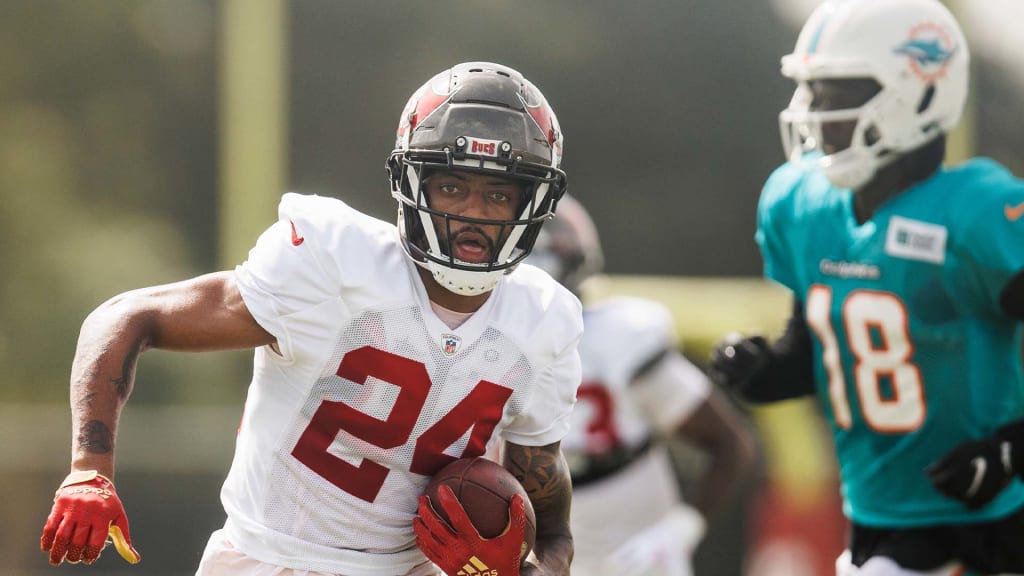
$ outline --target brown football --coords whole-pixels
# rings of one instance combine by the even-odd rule
[[[534,548],[536,530],[536,522],[534,510],[524,488],[514,476],[497,462],[481,457],[459,459],[445,466],[432,477],[424,492],[428,497],[433,508],[445,521],[450,523],[438,499],[437,491],[442,484],[449,486],[481,536],[488,539],[498,536],[506,529],[510,516],[510,500],[514,494],[522,495],[525,503],[526,523],[521,560]]]

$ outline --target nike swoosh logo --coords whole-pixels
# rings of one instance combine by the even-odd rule
[[[291,243],[295,246],[301,245],[304,241],[304,237],[298,236],[294,223],[290,220],[291,228]]]
[[[1004,213],[1007,219],[1011,221],[1015,221],[1021,218],[1021,216],[1024,216],[1024,201],[1015,206],[1005,205],[1004,208]]]

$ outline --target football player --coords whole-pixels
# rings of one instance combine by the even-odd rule
[[[114,297],[89,315],[82,329],[70,379],[74,436],[71,473],[61,484],[40,542],[53,564],[96,561],[110,531],[119,552],[131,563],[140,560],[131,543],[125,511],[112,485],[118,416],[133,388],[137,356],[149,348],[193,351],[256,347],[253,373],[232,465],[221,494],[227,523],[210,537],[198,575],[324,574],[383,576],[471,573],[566,575],[573,550],[569,530],[570,476],[558,444],[566,432],[580,377],[577,343],[583,330],[579,300],[548,276],[531,267],[516,267],[530,253],[542,223],[552,216],[567,182],[560,166],[563,137],[556,117],[542,93],[516,70],[494,63],[470,62],[439,73],[415,92],[400,116],[396,145],[386,164],[398,210],[397,227],[355,211],[340,200],[288,193],[280,200],[279,219],[259,239],[246,262],[236,268],[169,285],[141,289]],[[440,503],[453,523],[448,526],[420,494],[433,473],[456,458],[481,455],[499,436],[507,442],[505,464],[526,488],[536,514],[535,564],[519,564],[525,521],[523,498],[513,500],[507,532],[495,539],[481,540],[451,492],[442,490]]]
[[[569,432],[561,443],[570,467],[574,489],[571,523],[575,546],[572,574],[591,576],[616,575],[685,576],[691,574],[691,555],[704,534],[705,518],[725,508],[753,463],[755,452],[753,434],[722,393],[711,387],[705,375],[681,355],[672,315],[662,304],[636,297],[614,297],[584,307],[584,334],[579,347],[584,372]],[[597,231],[585,209],[571,197],[564,196],[556,217],[541,230],[537,245],[527,262],[542,268],[578,295],[582,282],[602,269],[603,258]],[[684,502],[665,440],[673,437],[687,442],[708,457]]]
[[[758,403],[817,393],[832,430],[841,474],[844,510],[851,522],[847,549],[837,561],[837,574],[884,575],[949,575],[965,568],[982,573],[1024,573],[1024,419],[1024,390],[1019,356],[1024,300],[1024,184],[993,160],[978,157],[956,166],[942,166],[947,134],[959,121],[968,91],[969,48],[954,16],[938,0],[829,0],[815,9],[799,35],[794,52],[782,59],[782,73],[796,82],[796,91],[780,118],[787,162],[771,174],[759,200],[757,234],[767,276],[791,289],[796,299],[786,332],[772,344],[758,336],[726,338],[712,353],[712,376]]]

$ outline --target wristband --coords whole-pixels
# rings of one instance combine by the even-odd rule
[[[94,493],[107,500],[113,493],[113,484],[110,479],[100,474],[95,470],[72,471],[63,481],[55,492],[54,501],[56,501],[64,489],[74,485],[89,482],[98,478],[102,480],[109,488],[105,487],[101,488],[92,486],[75,488],[69,491],[71,493]]]

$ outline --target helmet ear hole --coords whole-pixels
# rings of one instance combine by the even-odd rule
[[[872,124],[865,130],[863,138],[866,146],[872,146],[881,140],[881,135],[876,124]]]
[[[931,104],[934,98],[936,90],[934,84],[930,84],[922,96],[921,100],[918,105],[916,112],[920,114],[927,110]]]

